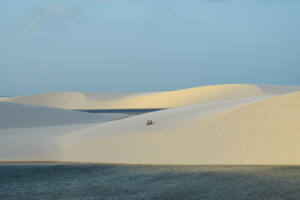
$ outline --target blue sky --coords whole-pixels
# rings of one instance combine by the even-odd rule
[[[2,0],[0,6],[0,96],[11,95],[20,95],[64,91],[143,91],[172,90],[211,84],[234,83],[246,83],[300,85],[300,1],[294,0],[131,0],[30,0],[23,1],[15,0]]]

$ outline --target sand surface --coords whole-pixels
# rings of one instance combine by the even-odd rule
[[[15,120],[25,121],[26,127],[20,123],[7,122],[9,126],[0,124],[0,161],[46,161],[89,162],[112,163],[147,164],[229,164],[240,165],[244,164],[289,165],[300,165],[300,159],[300,88],[296,86],[264,86],[232,84],[200,87],[175,91],[147,93],[114,94],[100,93],[58,93],[6,98],[1,100],[15,103],[9,103],[1,102],[0,107],[2,120],[9,112],[24,113]],[[54,107],[65,108],[113,109],[128,108],[169,108],[167,109],[116,120],[120,115],[109,115],[103,120],[93,124],[89,123],[90,116],[76,116],[87,113],[52,108]],[[62,123],[58,124],[50,115],[42,117],[50,112],[71,112],[65,115],[60,115]],[[32,119],[30,112],[37,112],[42,116]],[[154,124],[150,126],[144,125],[148,119],[152,119]],[[53,107],[46,108],[24,105],[25,104]],[[63,120],[67,118],[71,118],[72,123]],[[38,123],[45,127],[36,127]],[[13,121],[15,117],[11,117],[9,121]],[[39,118],[44,122],[39,122]]]
[[[1,100],[22,104],[35,105],[68,109],[133,109],[156,108],[169,108],[207,102],[221,100],[236,98],[242,98],[262,96],[265,95],[259,87],[254,85],[240,84],[230,84],[226,85],[206,86],[173,91],[144,93],[115,94],[105,93],[91,93],[71,92],[67,92],[43,94],[6,98]]]
[[[72,124],[77,124],[96,123],[115,120],[127,117],[127,115],[123,114],[102,113],[98,113],[94,114],[76,111],[45,107],[28,105],[19,104],[8,102],[0,102],[0,129],[9,128],[16,128],[35,127],[52,126]]]

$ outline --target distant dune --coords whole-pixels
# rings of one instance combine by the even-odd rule
[[[4,98],[3,100],[17,103],[53,107],[67,109],[116,109],[161,108],[168,108],[200,103],[219,100],[223,100],[235,98],[255,97],[265,95],[258,86],[243,84],[229,84],[227,85],[206,86],[174,91],[145,93],[131,93],[127,95],[123,93],[119,95],[115,94],[114,95],[107,93],[90,93],[70,92],[54,93],[34,95],[29,96],[13,97],[8,99]]]
[[[0,124],[0,161],[45,161],[49,160],[58,161],[142,164],[221,164],[246,165],[250,164],[279,165],[300,165],[300,147],[298,142],[300,138],[300,87],[294,86],[264,86],[237,84],[225,85],[207,86],[182,90],[165,92],[121,94],[89,93],[57,93],[7,98],[1,100],[15,103],[0,103],[1,110],[6,109],[5,106],[15,106],[17,112],[24,112],[23,116],[28,116],[26,128],[15,123],[8,128]],[[167,109],[116,120],[90,124],[88,120],[81,118],[74,120],[75,124],[68,123],[56,124],[44,116],[43,127],[35,127],[29,123],[38,123],[38,118],[32,118],[29,109],[37,109],[41,116],[54,108],[27,107],[16,103],[39,105],[72,109],[169,108]],[[58,109],[54,112],[71,112],[70,116],[60,115],[62,121],[77,115],[79,111],[71,111]],[[144,125],[149,118],[155,123],[149,126]],[[2,120],[10,111],[0,113]],[[116,119],[117,115],[110,119]]]

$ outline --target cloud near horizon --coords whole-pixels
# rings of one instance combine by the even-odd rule
[[[78,9],[71,5],[65,4],[55,3],[51,3],[53,4],[46,4],[38,7],[32,10],[32,12],[29,16],[25,21],[25,26],[30,29],[63,29],[67,27],[67,23],[76,21],[78,19],[79,13],[80,13]]]

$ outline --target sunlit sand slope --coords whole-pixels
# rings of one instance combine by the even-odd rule
[[[237,165],[248,164],[300,165],[300,93],[297,88],[273,87],[260,87],[248,85],[222,85],[218,86],[209,86],[171,92],[165,92],[123,95],[114,95],[103,101],[94,101],[95,105],[105,108],[158,107],[158,106],[171,108],[118,120],[92,124],[55,126],[51,122],[44,127],[19,127],[15,124],[8,129],[0,128],[0,161],[45,161],[49,160],[58,161],[87,162],[114,163],[143,164],[229,164]],[[67,93],[69,100],[73,102],[72,106],[82,106],[81,102],[92,101],[82,93]],[[65,107],[65,94],[59,93],[60,98],[47,96],[53,100],[46,98],[35,104],[48,102],[48,105]],[[150,126],[144,125],[149,118],[155,123]],[[23,98],[37,98],[33,96],[27,97],[15,97],[14,101],[18,101]],[[26,105],[18,105],[16,109],[20,108]],[[34,108],[39,113],[41,108]],[[28,114],[28,118],[29,122],[32,116]],[[98,100],[104,98],[96,96]],[[36,124],[39,121],[33,118]],[[43,114],[49,113],[43,110]],[[77,96],[78,100],[72,98]]]
[[[207,86],[174,91],[166,92],[160,92],[141,95],[132,96],[118,100],[113,101],[106,105],[106,107],[112,107],[113,105],[117,105],[122,108],[169,108],[188,105],[214,101],[224,100],[238,98],[243,98],[261,96],[263,95],[263,93],[258,86],[252,85],[235,84],[231,85],[223,85]]]
[[[62,136],[60,142],[65,149],[61,159],[71,161],[152,164],[300,164],[300,134],[300,91],[253,102],[226,102],[222,105],[194,106],[161,111],[118,121],[106,123],[66,135]],[[143,124],[148,117],[154,121],[154,125],[148,127]]]
[[[6,98],[1,100],[18,103],[54,107],[68,109],[127,109],[150,108],[168,108],[206,102],[238,98],[256,97],[264,95],[260,88],[254,85],[240,84],[229,84],[225,85],[206,86],[194,88],[172,91],[164,92],[142,93],[136,93],[117,95],[105,94],[105,93],[96,95],[91,93],[70,92],[60,93],[54,93],[35,95],[18,97]]]
[[[62,92],[58,93],[54,93],[42,94],[26,96],[14,97],[9,98],[5,98],[4,101],[7,101],[21,104],[25,104],[43,106],[61,108],[70,109],[74,109],[79,108],[86,104],[86,97],[83,93],[77,92]]]

